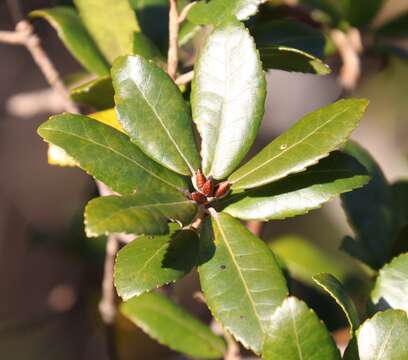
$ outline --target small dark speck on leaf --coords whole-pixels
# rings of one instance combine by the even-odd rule
[[[221,265],[220,268],[224,270],[225,268],[226,270],[226,266],[225,265]]]

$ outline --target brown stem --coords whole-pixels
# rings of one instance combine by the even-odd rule
[[[102,285],[102,296],[99,304],[99,308],[101,316],[105,324],[112,325],[116,316],[115,295],[113,279],[113,274],[115,257],[119,247],[119,243],[118,238],[114,235],[109,235],[106,245],[105,263],[104,268],[104,273]]]
[[[186,84],[192,80],[194,76],[194,71],[190,71],[190,72],[185,73],[176,78],[175,83],[178,85],[182,85]]]
[[[22,20],[17,24],[15,32],[0,32],[0,42],[12,44],[22,45],[26,47],[30,53],[33,59],[43,74],[49,84],[57,94],[61,97],[65,110],[69,112],[78,113],[78,109],[74,103],[70,99],[67,91],[56,69],[42,47],[39,37],[34,33],[31,25],[27,20]]]
[[[196,3],[196,1],[193,1],[185,6],[181,12],[178,18],[178,22],[181,24],[187,17],[190,10]]]
[[[169,16],[169,41],[168,58],[168,62],[167,71],[169,75],[172,79],[176,78],[178,63],[178,46],[179,24],[180,26],[177,5],[177,0],[169,0],[170,5]]]

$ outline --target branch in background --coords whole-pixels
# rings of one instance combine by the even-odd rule
[[[31,54],[34,60],[40,69],[49,84],[60,97],[66,111],[68,112],[79,113],[78,109],[74,103],[69,98],[68,93],[53,64],[43,49],[39,38],[33,31],[31,24],[27,20],[22,20],[16,25],[16,29],[14,32],[2,31],[0,33],[0,42],[17,45],[22,45],[26,47]]]
[[[177,77],[175,81],[176,85],[182,85],[186,84],[192,80],[194,76],[194,71],[191,71]]]
[[[331,31],[330,36],[338,50],[343,63],[340,73],[340,81],[342,86],[347,90],[353,90],[357,84],[361,74],[361,63],[359,55],[363,49],[360,32],[356,28],[352,28],[346,33],[345,33],[337,29]]]
[[[169,0],[170,5],[169,14],[169,43],[168,58],[168,62],[167,71],[169,75],[173,80],[176,78],[178,63],[178,42],[179,28],[180,24],[179,21],[179,17],[177,7],[177,0]]]

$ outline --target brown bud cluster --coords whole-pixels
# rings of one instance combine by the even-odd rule
[[[200,169],[197,169],[195,176],[195,180],[198,191],[192,193],[191,196],[192,200],[193,200],[200,204],[205,204],[208,202],[208,198],[220,198],[226,195],[229,191],[230,187],[230,184],[227,180],[215,186],[214,180],[210,177],[207,179]]]

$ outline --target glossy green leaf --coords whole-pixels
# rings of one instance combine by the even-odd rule
[[[398,257],[393,259],[390,263],[386,265],[380,270],[373,290],[371,294],[371,300],[376,311],[379,311],[391,308],[405,310],[408,314],[408,254],[403,254]]]
[[[266,330],[270,324],[270,318],[276,307],[280,305],[287,295],[287,289],[283,275],[272,252],[265,243],[251,233],[237,220],[227,214],[219,213],[206,220],[203,226],[201,235],[202,247],[201,264],[199,268],[200,282],[207,304],[215,318],[220,321],[224,328],[229,332],[246,347],[260,354],[262,346],[262,339]]]
[[[396,37],[394,38],[408,36],[408,13],[405,13],[393,19],[388,22],[387,22],[378,29],[377,28],[376,34],[381,36],[384,37]]]
[[[179,306],[164,296],[157,293],[148,293],[132,299],[121,305],[121,312],[145,332],[160,343],[169,347],[174,350],[185,354],[194,358],[211,359],[220,359],[225,351],[225,345],[222,339],[212,333],[207,326],[192,316]]]
[[[193,118],[196,123],[202,139],[201,153],[203,160],[203,174],[212,176],[216,179],[221,179],[227,176],[237,167],[252,145],[260,125],[264,112],[264,105],[266,93],[266,84],[261,62],[253,40],[242,23],[231,22],[215,29],[209,36],[195,65],[195,76],[193,80],[191,99],[193,114]]]
[[[115,99],[118,116],[123,128],[129,133],[131,138],[147,155],[168,168],[184,175],[192,174],[201,166],[193,135],[191,116],[187,105],[178,88],[166,73],[160,68],[140,56],[120,57],[112,67],[113,84],[115,89]]]
[[[334,342],[325,326],[311,309],[303,302],[293,297],[289,297],[283,303],[275,312],[272,316],[266,339],[263,348],[263,360],[340,360],[341,356]]]
[[[314,164],[344,143],[361,119],[368,104],[367,100],[350,99],[340,101],[322,108],[305,116],[287,131],[268,145],[249,161],[230,176],[229,180],[232,184],[232,188],[237,190],[258,187],[280,179],[290,174],[303,171],[308,167]]]
[[[244,20],[257,13],[259,6],[267,0],[212,0],[210,1],[199,1],[190,11],[188,15],[188,19],[195,24],[219,24],[223,22],[227,19],[235,17],[239,20]]]
[[[360,323],[359,317],[354,303],[346,292],[339,280],[332,275],[328,273],[321,273],[314,276],[313,279],[316,283],[332,297],[342,309],[349,323],[351,334],[359,327]]]
[[[70,95],[73,100],[84,105],[90,106],[97,110],[103,110],[114,107],[114,92],[112,84],[112,79],[108,76],[92,80],[75,88],[70,91]]]
[[[373,318],[366,320],[357,332],[357,339],[359,354],[359,360],[399,360],[408,359],[408,320],[407,315],[404,311],[398,310],[389,310],[377,313]]]
[[[135,296],[139,296],[143,293],[177,280],[190,272],[197,263],[198,259],[199,240],[195,231],[189,230],[180,230],[179,226],[172,224],[170,234],[158,236],[144,236],[138,237],[119,251],[116,259],[114,273],[115,285],[119,296],[125,301]]]
[[[355,143],[350,142],[345,146],[343,150],[357,159],[360,163],[364,165],[371,177],[371,181],[368,185],[361,189],[356,190],[350,193],[342,195],[342,205],[347,215],[348,220],[356,235],[356,240],[346,236],[341,247],[351,255],[365,262],[372,267],[377,269],[382,267],[390,258],[393,240],[395,237],[395,220],[393,217],[393,205],[392,194],[388,184],[381,170],[369,154],[365,150]]]
[[[100,52],[93,40],[88,33],[75,10],[73,8],[66,6],[58,6],[58,7],[36,10],[30,13],[30,17],[36,18],[40,17],[46,19],[56,30],[60,38],[71,53],[81,64],[87,70],[100,76],[104,76],[109,74],[108,64]]]
[[[135,192],[176,192],[187,188],[186,181],[178,175],[164,168],[147,157],[136,145],[132,144],[127,136],[111,127],[100,122],[82,115],[62,114],[51,118],[39,127],[38,132],[46,141],[62,148],[77,162],[80,167],[115,191],[124,194],[131,194]]]
[[[323,58],[326,40],[322,32],[312,27],[298,21],[282,20],[274,20],[256,26],[254,30],[254,37],[258,48],[280,47],[287,48],[292,48],[311,55],[318,58]]]
[[[138,234],[164,234],[168,232],[168,221],[173,220],[185,225],[191,222],[195,215],[197,209],[195,203],[185,197],[181,194],[167,193],[158,193],[151,192],[125,196],[107,196],[96,198],[90,201],[86,207],[85,212],[85,222],[87,235],[90,237],[96,237],[105,234],[115,233]]]
[[[128,0],[73,0],[79,11],[80,16],[86,27],[102,52],[111,64],[119,55],[131,54],[133,49],[133,33],[140,30],[135,14],[129,4]]]
[[[312,286],[316,286],[312,278],[316,274],[324,272],[328,272],[333,274],[342,281],[352,278],[360,278],[361,274],[356,267],[352,267],[348,261],[339,254],[324,249],[318,246],[311,241],[295,235],[288,235],[271,241],[270,246],[275,254],[283,261],[290,273],[294,278]]]
[[[345,192],[364,186],[370,179],[365,168],[349,155],[339,152],[333,152],[332,154],[304,172],[295,174],[265,186],[244,191],[233,191],[230,196],[221,201],[224,211],[235,217],[245,220],[270,220],[283,219],[303,214],[320,207],[324,203]]]
[[[311,73],[311,74],[324,75],[330,74],[331,71],[329,67],[319,59],[305,52],[292,48],[280,46],[275,47],[261,48],[259,50],[262,63],[265,69],[270,69],[281,70],[290,72]]]

